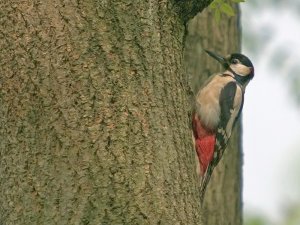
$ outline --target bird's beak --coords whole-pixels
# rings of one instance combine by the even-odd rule
[[[229,66],[227,61],[226,58],[223,57],[217,54],[207,50],[205,50],[206,53],[215,59],[220,63],[221,63],[224,68],[228,68],[228,66]]]

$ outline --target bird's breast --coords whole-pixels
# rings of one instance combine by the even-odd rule
[[[221,111],[219,103],[219,98],[221,91],[227,83],[234,81],[236,80],[230,76],[225,76],[215,75],[209,83],[199,91],[196,97],[196,111],[198,114],[200,118],[202,124],[206,127],[211,130],[216,130],[219,123],[220,117],[220,113]]]

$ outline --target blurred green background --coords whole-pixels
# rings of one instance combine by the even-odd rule
[[[249,57],[255,66],[255,76],[246,91],[246,99],[243,112],[243,126],[244,133],[243,137],[244,153],[244,221],[244,225],[300,225],[300,136],[300,16],[300,0],[248,0],[241,4],[242,13],[243,53]]]

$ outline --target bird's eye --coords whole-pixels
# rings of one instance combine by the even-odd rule
[[[232,64],[238,64],[239,62],[239,60],[237,59],[232,59],[231,63],[232,61]]]

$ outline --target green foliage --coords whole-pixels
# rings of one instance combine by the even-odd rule
[[[288,205],[284,207],[282,206],[283,217],[278,221],[271,222],[270,218],[266,215],[256,212],[258,213],[253,213],[246,212],[246,214],[244,220],[244,225],[294,225],[299,225],[300,223],[300,204],[298,203],[292,204],[294,203],[288,203]]]
[[[254,214],[246,214],[245,217],[244,221],[244,225],[270,225],[270,221],[268,221],[268,220],[264,215]]]
[[[215,0],[210,4],[209,8],[213,11],[215,20],[218,22],[220,21],[222,13],[228,16],[234,16],[235,14],[233,7],[232,8],[231,3],[238,3],[245,2],[245,0]]]

